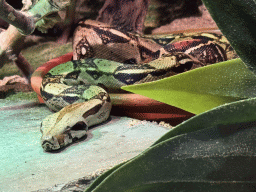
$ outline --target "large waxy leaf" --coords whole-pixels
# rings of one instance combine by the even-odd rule
[[[104,174],[95,181],[86,191],[137,191],[227,191],[254,191],[256,182],[255,176],[256,150],[255,138],[256,134],[256,98],[251,98],[220,106],[196,116],[179,125],[161,138],[148,149],[136,157],[125,163],[118,165]],[[148,96],[153,96],[157,100],[173,102],[175,106],[180,106],[184,109],[194,110],[198,113],[202,112],[208,108],[243,98],[255,97],[255,76],[243,64],[240,59],[214,65],[195,70],[152,83],[127,87],[123,89]],[[256,70],[254,62],[256,60],[256,49],[254,28],[256,23],[255,16],[255,1],[251,0],[246,1],[240,0],[203,0],[218,25],[241,57],[254,73]],[[206,105],[200,109],[201,104]]]
[[[223,66],[221,65],[214,66],[211,74],[205,72],[205,68],[203,68],[198,71],[189,72],[186,74],[174,77],[155,83],[138,86],[136,85],[122,88],[123,89],[146,96],[151,98],[186,110],[196,114],[200,113],[227,102],[231,102],[242,98],[248,98],[244,91],[249,87],[254,85],[249,78],[247,82],[243,81],[246,79],[247,71],[240,85],[235,83],[236,74],[234,72],[240,75],[240,71],[236,69],[232,69],[231,63],[228,63],[227,69],[230,67],[230,75],[228,70],[221,71]],[[256,13],[256,2],[252,0],[245,1],[241,0],[203,0],[204,3],[224,35],[229,41],[240,57],[249,68],[251,70],[256,74],[256,33],[255,31],[256,21],[255,17]],[[220,86],[227,86],[229,90],[224,88],[221,92],[217,93],[215,88],[217,84]],[[192,79],[195,75],[199,75],[199,79],[193,82],[191,82],[189,76],[191,75]],[[238,91],[244,86],[243,92],[238,95]],[[157,87],[166,82],[166,86],[161,86],[161,90]],[[151,86],[151,92],[156,92],[151,94],[147,86]],[[249,97],[254,96],[253,92],[249,92]],[[200,72],[205,73],[205,77],[203,78]],[[213,78],[217,77],[217,83]],[[171,93],[167,88],[171,87]],[[231,91],[232,85],[234,90],[232,95],[232,89]],[[192,89],[196,90],[196,93],[190,90]],[[209,75],[209,79],[207,81],[207,75]],[[226,91],[230,92],[228,94],[224,93]],[[236,80],[239,84],[240,79]],[[230,86],[226,85],[230,82]],[[181,89],[177,87],[181,85]],[[238,89],[235,87],[239,85]],[[205,80],[207,82],[201,82]],[[206,89],[203,88],[204,85]]]
[[[209,11],[212,17],[222,32],[229,41],[234,49],[235,49],[237,53],[244,62],[256,74],[256,62],[255,64],[256,58],[256,33],[255,29],[256,23],[256,0],[202,0],[205,5]]]
[[[256,98],[235,102],[221,106],[192,118],[181,124],[166,134],[153,145],[142,153],[128,162],[118,165],[101,176],[85,191],[92,191],[96,192],[107,191],[137,191],[135,192],[153,191],[221,191],[228,188],[231,191],[251,191],[256,183],[256,179],[251,176],[255,174],[256,169],[255,165],[256,161],[256,145],[255,140],[256,134],[256,123],[252,123],[256,118],[255,114],[256,108]]]
[[[177,107],[193,113],[198,114],[206,111],[223,104],[246,98],[256,97],[256,77],[244,64],[240,59],[236,59],[204,67],[193,70],[173,76],[158,81],[136,85],[124,86],[122,89],[154,99]]]

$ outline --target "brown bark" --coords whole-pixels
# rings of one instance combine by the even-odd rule
[[[17,55],[19,54],[22,48],[22,46],[24,42],[25,36],[21,35],[17,28],[16,28],[12,25],[10,25],[7,30],[0,33],[0,68],[7,62],[16,60]]]
[[[0,13],[0,17],[10,24],[11,24],[19,29],[19,30],[22,34],[27,35],[31,34],[34,30],[35,29],[35,25],[33,17],[30,17],[21,12],[16,10],[11,6],[8,4],[7,4],[5,0],[0,0],[0,8],[1,12]]]
[[[57,41],[59,44],[63,44],[67,43],[69,36],[70,36],[71,28],[74,23],[75,18],[75,14],[76,4],[77,0],[72,0],[71,5],[67,7],[66,13],[64,21],[62,28],[63,28],[63,32],[61,36],[59,37]]]
[[[31,66],[24,56],[20,53],[15,61],[16,66],[18,67],[20,71],[26,79],[30,82],[30,77],[34,71],[33,67]]]
[[[104,5],[99,12],[99,15],[96,20],[106,23],[110,24],[116,27],[120,30],[125,31],[133,32],[142,33],[144,28],[144,23],[146,15],[150,0],[106,0],[105,4]]]
[[[0,18],[11,24],[6,31],[0,30],[0,68],[6,63],[10,61],[14,61],[21,71],[28,80],[33,71],[32,67],[22,55],[19,55],[22,48],[23,42],[25,35],[28,35],[32,33],[36,27],[41,30],[46,30],[54,25],[58,21],[59,15],[55,14],[66,7],[70,4],[72,0],[49,0],[34,2],[34,5],[27,4],[28,6],[24,5],[23,11],[17,11],[4,0],[0,0]]]
[[[28,62],[22,55],[20,52],[22,50],[24,42],[25,36],[21,35],[17,28],[13,27],[15,26],[10,25],[8,29],[4,31],[0,34],[0,41],[1,47],[3,50],[7,50],[6,52],[2,52],[2,54],[0,54],[0,68],[7,62],[12,61],[15,63],[23,75],[29,82],[30,76],[33,72],[34,71],[32,67]]]

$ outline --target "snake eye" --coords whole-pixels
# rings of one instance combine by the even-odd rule
[[[87,130],[87,125],[82,121],[80,121],[76,123],[71,129],[72,131],[76,131]]]
[[[69,132],[67,134],[72,141],[73,142],[74,142],[79,139],[83,137],[87,131],[88,130],[87,125],[82,121],[77,122],[72,128],[69,128]]]

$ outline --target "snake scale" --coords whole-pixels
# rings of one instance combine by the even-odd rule
[[[108,119],[111,108],[111,102],[108,92],[120,92],[120,87],[127,85],[136,84],[153,81],[177,74],[186,71],[203,66],[223,61],[237,57],[234,51],[225,37],[219,33],[200,32],[194,33],[184,33],[157,35],[140,35],[117,30],[110,25],[90,20],[80,22],[74,33],[73,42],[73,60],[59,65],[51,69],[44,77],[40,88],[41,96],[48,107],[56,112],[44,119],[40,129],[42,133],[41,144],[45,151],[53,151],[64,147],[85,135],[89,127],[103,122]]]

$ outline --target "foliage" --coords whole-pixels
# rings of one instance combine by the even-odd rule
[[[41,1],[35,0],[25,0],[27,1],[23,1],[24,5],[25,5],[23,9],[25,11],[31,16],[33,17],[36,22],[35,27],[42,32],[46,33],[48,28],[52,28],[55,24],[61,20],[60,15],[59,17],[58,11],[59,11],[67,7],[71,2],[71,0],[61,0],[63,1],[55,0],[51,1],[47,0],[39,0]]]
[[[255,81],[254,75],[246,68],[245,68],[240,60],[233,60],[209,67],[205,67],[174,76],[155,82],[122,87],[122,89],[146,96],[153,99],[175,106],[196,114],[206,111],[222,104],[239,100],[245,98],[255,97],[254,85]],[[252,70],[255,74],[256,70],[254,61],[256,60],[256,46],[254,29],[255,15],[255,2],[251,0],[245,3],[243,1],[237,0],[233,2],[219,0],[211,1],[206,0],[205,4],[223,33],[228,39],[235,50],[251,71]]]
[[[215,21],[222,32],[229,41],[239,56],[243,61],[249,68],[251,70],[256,74],[256,66],[255,62],[256,58],[256,35],[255,31],[256,19],[255,17],[256,13],[256,8],[255,10],[256,2],[253,0],[249,0],[245,1],[241,0],[234,0],[230,1],[226,0],[216,0],[212,1],[208,0],[203,0],[204,3]]]
[[[116,166],[99,177],[85,192],[93,191],[97,192],[104,191],[134,191],[138,192],[143,191],[173,191],[182,189],[186,191],[190,190],[191,185],[195,187],[194,191],[201,189],[208,191],[209,188],[218,189],[229,187],[237,187],[244,190],[243,186],[235,186],[237,180],[241,185],[246,183],[246,176],[256,170],[252,162],[256,162],[255,153],[255,149],[256,145],[254,141],[255,138],[256,124],[251,122],[256,120],[254,113],[256,109],[256,99],[253,98],[232,103],[227,105],[223,105],[207,112],[194,117],[176,127],[162,137],[149,148],[139,155],[125,163]],[[238,162],[241,162],[240,166],[236,166]],[[229,167],[232,163],[235,166]],[[252,180],[252,184],[256,184]]]
[[[256,91],[255,92],[256,81],[256,77],[244,64],[239,58],[234,60],[228,61],[204,67],[186,72],[157,81],[137,85],[133,85],[122,87],[124,90],[133,92],[137,94],[143,95],[167,104],[172,105],[190,112],[196,114],[202,113],[220,105],[246,98],[255,97]]]
[[[233,61],[221,63],[210,67],[206,67],[175,76],[171,77],[168,82],[175,86],[172,80],[179,85],[183,85],[184,89],[177,89],[180,93],[176,95],[180,100],[183,95],[188,99],[192,95],[190,87],[178,82],[186,80],[193,78],[200,74],[201,81],[209,79],[206,84],[191,82],[196,90],[200,92],[193,99],[204,97],[205,102],[207,97],[205,94],[217,96],[213,104],[230,102],[200,114],[184,122],[173,129],[157,141],[152,146],[136,157],[111,169],[98,178],[86,191],[93,191],[97,192],[104,191],[184,191],[219,191],[226,190],[226,186],[231,191],[252,191],[256,183],[255,179],[251,176],[255,174],[256,151],[255,144],[256,118],[255,113],[256,107],[255,76],[242,64],[241,60],[235,60]],[[256,35],[254,28],[256,20],[255,15],[255,1],[251,0],[246,1],[238,0],[203,0],[218,25],[233,47],[251,71],[255,73],[255,45]],[[210,86],[201,93],[203,85]],[[206,109],[196,109],[197,114],[198,113]],[[151,92],[155,89],[151,83]],[[231,98],[221,100],[223,96]],[[173,94],[167,99],[172,100]],[[190,101],[182,106],[189,105]],[[240,101],[232,102],[232,99]],[[193,110],[193,106],[187,107]],[[210,100],[215,99],[209,96]],[[208,69],[212,73],[207,73]],[[144,90],[149,91],[142,86]],[[227,80],[232,77],[231,81]]]

